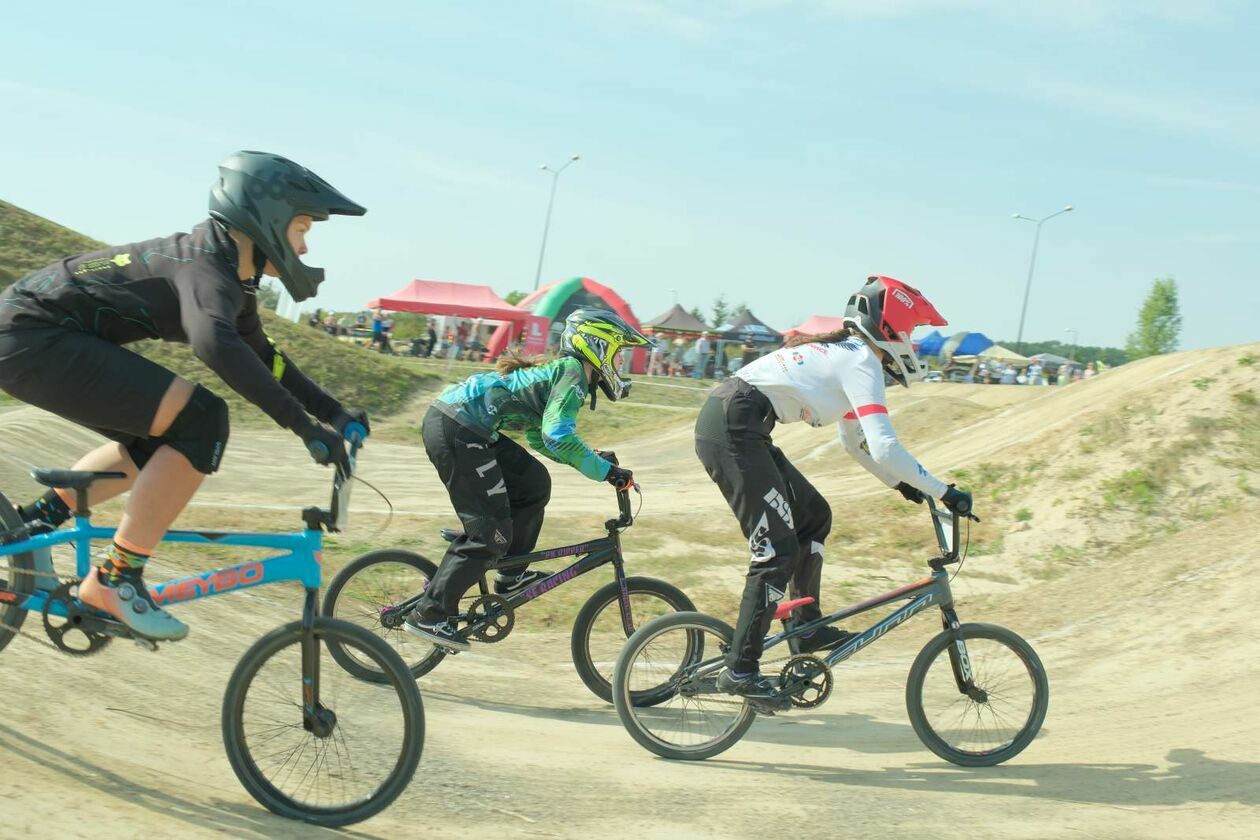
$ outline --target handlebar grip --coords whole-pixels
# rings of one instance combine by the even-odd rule
[[[344,438],[352,444],[359,445],[367,438],[367,430],[361,423],[355,422],[351,422],[344,427],[343,434]]]

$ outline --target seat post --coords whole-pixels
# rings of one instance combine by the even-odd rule
[[[88,503],[88,487],[75,488],[76,508],[73,515],[78,518],[86,518],[90,517],[90,511]]]

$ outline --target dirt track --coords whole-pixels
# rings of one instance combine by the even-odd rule
[[[1114,556],[1110,563],[1077,562],[1055,577],[984,587],[963,575],[956,587],[963,619],[1009,624],[1034,642],[1051,676],[1051,708],[1041,737],[1006,767],[970,770],[942,763],[921,747],[906,721],[902,693],[910,658],[937,627],[922,618],[838,670],[836,695],[821,709],[759,721],[740,745],[708,762],[682,764],[656,759],[631,742],[611,710],[589,695],[571,670],[565,633],[532,631],[525,620],[509,640],[450,660],[421,682],[429,725],[424,756],[414,783],[393,808],[348,833],[368,836],[479,830],[514,836],[750,837],[767,834],[983,837],[1241,837],[1260,824],[1260,729],[1253,709],[1260,685],[1260,630],[1245,579],[1260,559],[1256,495],[1245,492],[1231,509]],[[182,607],[194,635],[154,656],[122,643],[88,660],[73,660],[18,639],[0,657],[0,777],[5,795],[5,836],[129,837],[141,831],[182,836],[307,837],[333,835],[272,817],[248,799],[228,767],[218,735],[219,702],[230,668],[253,638],[298,614],[297,592],[275,588]],[[966,399],[980,412],[972,425],[949,435],[908,434],[923,463],[937,472],[1065,439],[1084,418],[1115,411],[1156,394],[1164,407],[1154,427],[1168,433],[1205,398],[1192,380],[1211,375],[1224,380],[1214,387],[1256,387],[1256,374],[1230,367],[1240,348],[1153,359],[1062,390],[951,386],[915,388],[893,404],[914,430],[917,405]],[[236,435],[226,468],[199,497],[202,505],[244,504],[256,498],[259,475],[269,482],[268,504],[284,508],[322,500],[322,473],[300,465],[298,446],[277,434]],[[685,421],[650,441],[617,447],[650,487],[652,515],[729,516],[693,460]],[[418,448],[376,444],[363,467],[402,510],[445,513],[448,504]],[[839,461],[829,433],[789,427],[778,440],[833,501],[881,492]],[[0,416],[1,452],[50,463],[65,463],[90,438],[23,410]],[[1014,549],[1108,537],[1113,524],[1063,517],[1009,535],[1004,556],[976,558],[976,569],[1023,569]],[[555,511],[605,516],[606,499],[583,493],[581,478],[557,473]],[[5,490],[18,497],[19,465],[10,459],[0,466]],[[1110,454],[1101,450],[1080,463],[1101,470]],[[716,566],[738,583],[738,557]],[[355,499],[366,510],[376,505],[365,492]]]

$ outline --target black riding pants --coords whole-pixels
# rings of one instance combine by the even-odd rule
[[[742,673],[758,668],[764,638],[772,623],[777,604],[789,591],[792,597],[813,596],[815,603],[794,612],[797,619],[809,620],[822,616],[819,604],[823,545],[831,527],[831,510],[826,501],[770,440],[776,417],[768,399],[753,386],[734,376],[716,389],[703,406],[696,425],[696,452],[710,477],[716,483],[738,519],[749,544],[751,560],[727,666]]]
[[[523,448],[504,435],[492,443],[475,430],[464,427],[432,406],[423,420],[422,436],[426,451],[448,491],[452,504],[464,527],[464,535],[451,543],[431,583],[416,608],[421,616],[430,620],[458,613],[459,599],[495,562],[505,556],[529,553],[537,543],[552,485],[546,467]]]

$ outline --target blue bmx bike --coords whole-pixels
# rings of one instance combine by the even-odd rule
[[[169,531],[163,542],[267,548],[280,552],[273,556],[152,586],[151,595],[163,607],[281,581],[297,581],[305,591],[302,617],[263,636],[244,653],[229,679],[222,707],[222,732],[229,762],[243,786],[261,805],[280,815],[325,826],[348,825],[375,815],[394,801],[407,786],[417,766],[423,748],[424,718],[421,696],[407,666],[387,643],[359,626],[320,615],[322,533],[344,528],[353,469],[348,476],[336,469],[330,509],[308,508],[302,511],[303,531],[281,534]],[[74,527],[51,533],[43,523],[24,524],[8,500],[0,493],[0,650],[21,633],[66,654],[80,657],[99,653],[114,639],[130,639],[154,651],[156,642],[133,636],[125,625],[77,600],[77,583],[90,571],[92,541],[112,540],[116,530],[93,525],[87,503],[87,489],[97,480],[123,477],[123,473],[37,469],[31,475],[41,484],[75,492]],[[330,646],[351,651],[382,674],[379,684],[368,684],[347,675],[339,666],[325,667]],[[63,579],[53,567],[52,547],[73,545],[77,576]],[[42,635],[20,629],[29,614],[42,618]],[[351,442],[351,465],[360,443],[357,436]]]

